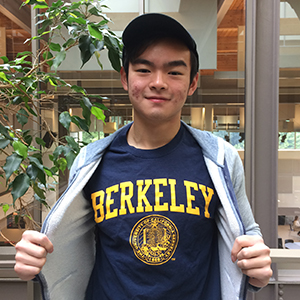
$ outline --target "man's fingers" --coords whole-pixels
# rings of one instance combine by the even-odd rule
[[[248,257],[238,258],[237,264],[239,268],[243,269],[242,270],[258,268],[261,268],[271,264],[271,259],[269,255],[266,253],[268,253],[267,250],[265,255],[263,255],[255,257]]]
[[[48,253],[52,253],[53,251],[53,245],[46,235],[36,231],[25,231],[22,236],[22,241],[30,243],[35,244],[44,248]]]
[[[16,262],[17,262],[14,269],[20,278],[24,280],[30,280],[34,278],[40,272],[46,261],[46,256],[43,258],[38,258],[22,253],[17,253],[16,256]]]
[[[24,280],[31,280],[39,273],[46,262],[46,258],[47,254],[53,252],[53,245],[46,235],[35,231],[25,231],[22,236],[22,240],[15,245],[16,253],[15,257],[16,263],[14,268],[19,277]]]
[[[46,253],[42,253],[41,251],[41,255],[40,255],[35,252],[33,252],[33,255],[30,253],[22,251],[18,251],[16,254],[15,258],[17,262],[19,262],[24,265],[29,265],[34,266],[40,268],[45,264],[46,260]]]
[[[249,247],[250,246],[241,249],[236,256],[239,261],[247,259],[254,259],[257,257],[269,257],[270,253],[270,249],[263,243],[259,243],[254,245]]]
[[[28,281],[34,279],[36,275],[40,273],[40,269],[36,267],[32,266],[17,264],[16,264],[14,268],[15,272],[17,273],[19,278],[25,281]]]
[[[246,269],[242,269],[243,274],[247,275],[250,278],[248,282],[255,286],[260,287],[262,287],[268,284],[269,280],[271,277],[273,273],[272,269],[268,266],[270,265],[267,265],[261,268]]]
[[[263,287],[268,283],[269,279],[272,275],[271,262],[270,253],[270,249],[264,244],[263,239],[259,236],[239,236],[235,241],[232,249],[231,256],[233,262],[237,260],[237,265],[242,271],[246,275],[250,277],[249,282],[253,285],[259,287]]]
[[[238,255],[243,248],[250,247],[258,243],[262,243],[263,245],[263,239],[259,236],[248,236],[245,235],[237,237],[232,248],[231,254],[231,258],[234,263],[238,258]]]

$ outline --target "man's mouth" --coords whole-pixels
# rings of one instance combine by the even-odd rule
[[[169,99],[165,97],[158,96],[152,95],[154,96],[147,96],[146,99],[154,102],[162,102],[169,101]]]

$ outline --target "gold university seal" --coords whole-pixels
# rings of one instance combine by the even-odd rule
[[[153,265],[160,265],[165,263],[171,259],[177,247],[179,236],[178,230],[174,223],[171,220],[164,216],[158,215],[151,215],[143,218],[136,223],[133,228],[131,232],[129,241],[132,248],[136,257],[146,264]]]

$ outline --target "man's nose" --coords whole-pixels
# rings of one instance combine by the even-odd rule
[[[162,72],[157,72],[153,74],[152,79],[150,84],[150,88],[153,89],[160,90],[165,89],[167,88],[167,84],[165,76]]]

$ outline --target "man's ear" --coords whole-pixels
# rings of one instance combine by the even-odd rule
[[[197,88],[197,85],[199,76],[199,72],[196,72],[198,73],[194,76],[193,80],[190,85],[188,93],[189,96],[193,95],[193,94]]]
[[[128,91],[128,86],[127,75],[123,66],[120,71],[121,78],[121,82],[125,91]]]

